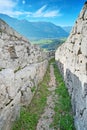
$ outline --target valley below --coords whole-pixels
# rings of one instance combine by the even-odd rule
[[[47,38],[43,39],[37,39],[33,40],[35,39],[30,40],[32,44],[35,44],[41,46],[39,47],[47,51],[55,51],[61,44],[65,42],[67,38],[51,38],[45,39]]]

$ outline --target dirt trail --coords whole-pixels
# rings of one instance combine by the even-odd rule
[[[50,80],[49,84],[48,89],[50,92],[49,96],[47,98],[47,104],[44,110],[44,112],[41,116],[41,117],[38,122],[36,130],[53,130],[55,129],[50,127],[50,126],[53,120],[53,117],[55,113],[54,110],[56,97],[55,92],[56,86],[56,82],[55,78],[53,65],[51,63],[50,68]]]

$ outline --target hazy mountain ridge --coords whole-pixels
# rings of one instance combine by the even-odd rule
[[[4,14],[0,14],[0,18],[7,22],[7,23],[17,31],[26,37],[30,39],[33,38],[52,38],[67,37],[68,35],[68,34],[62,27],[54,25],[53,23],[47,22],[30,22],[26,20],[20,20],[10,17],[9,16]]]
[[[68,33],[70,33],[72,29],[72,26],[64,26],[63,29]]]

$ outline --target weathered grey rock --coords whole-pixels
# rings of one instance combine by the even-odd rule
[[[55,58],[58,64],[60,70],[63,76],[67,86],[69,93],[71,97],[72,106],[74,115],[76,129],[79,130],[87,130],[87,4],[85,4],[76,22],[74,27],[73,28],[71,33],[66,42],[58,48],[55,54]]]
[[[47,54],[40,49],[37,45],[31,45],[28,40],[20,35],[7,25],[4,21],[0,20],[0,130],[10,130],[12,124],[15,120],[20,114],[20,107],[23,106],[28,106],[31,101],[36,89],[37,89],[38,83],[42,80],[47,68],[48,62],[47,58]]]

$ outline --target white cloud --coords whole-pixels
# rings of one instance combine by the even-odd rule
[[[31,15],[34,17],[51,17],[60,16],[61,15],[59,10],[49,10],[47,9],[47,5],[45,5],[43,6]]]
[[[35,18],[36,17],[40,17],[44,15],[44,10],[46,9],[47,5],[45,5],[43,6],[34,13]]]
[[[22,11],[18,10],[17,11],[18,1],[20,0],[15,0],[15,3],[14,0],[0,0],[0,13],[3,13],[13,17],[18,17],[24,15],[22,16],[29,17],[38,17],[36,18],[41,17],[51,17],[60,16],[61,15],[59,10],[50,10],[52,9],[48,10],[47,5],[44,5],[40,8],[34,12],[23,11],[22,9]],[[25,4],[25,0],[22,0],[22,3]]]
[[[16,4],[16,2],[14,2],[11,0],[0,0],[0,9],[4,9],[5,10],[11,8],[13,8]]]
[[[14,13],[13,8],[17,5],[17,1],[13,2],[12,0],[0,0],[0,13],[2,13],[10,15],[13,13]]]
[[[0,13],[6,14],[12,17],[18,16],[17,17],[24,14],[24,12],[27,16],[27,12],[16,10],[14,10],[16,7],[19,1],[20,0],[15,0],[15,2],[12,1],[14,0],[0,0]],[[24,2],[24,0],[23,0],[23,4]]]
[[[27,15],[25,16],[29,15],[30,17],[31,12],[22,11],[18,10],[15,10],[17,5],[19,1],[20,0],[15,0],[15,2],[12,1],[14,0],[0,0],[0,13],[6,14],[12,17],[16,17],[15,16],[17,17],[21,15]],[[25,3],[25,0],[21,1],[24,3]]]
[[[58,10],[52,10],[54,11],[49,11],[44,14],[44,17],[50,17],[61,16],[60,11]]]

